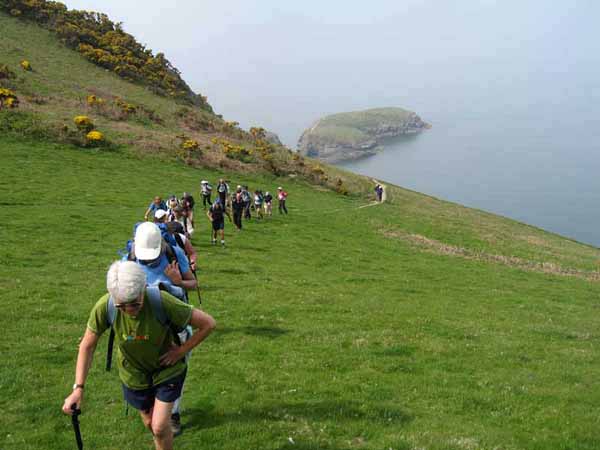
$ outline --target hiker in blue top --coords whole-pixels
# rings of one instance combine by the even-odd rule
[[[167,211],[167,206],[160,196],[156,196],[153,201],[149,206],[144,215],[144,220],[148,220],[149,217],[153,217],[155,212],[160,209]]]
[[[133,245],[130,253],[122,258],[133,260],[139,263],[145,271],[147,278],[147,285],[156,286],[160,284],[170,293],[180,299],[186,299],[185,291],[195,289],[197,285],[184,250],[175,245],[168,245],[164,241],[159,227],[155,223],[146,222],[139,225],[136,229]]]

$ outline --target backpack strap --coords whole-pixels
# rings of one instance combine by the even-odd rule
[[[107,323],[110,328],[114,323],[116,316],[117,311],[112,295],[110,295],[108,300],[107,307]]]
[[[163,307],[161,294],[158,286],[147,286],[146,291],[151,307],[153,311],[154,315],[161,324],[161,325],[166,326],[170,325],[170,321],[165,312]]]

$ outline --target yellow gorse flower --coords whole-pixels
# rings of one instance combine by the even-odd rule
[[[23,69],[23,70],[27,71],[31,71],[32,69],[30,62],[26,60],[22,60],[20,64]]]
[[[86,138],[89,141],[96,142],[100,142],[104,140],[104,136],[100,131],[94,130],[87,133]]]
[[[182,144],[182,148],[186,150],[195,150],[199,148],[199,144],[197,141],[190,139],[186,139]]]

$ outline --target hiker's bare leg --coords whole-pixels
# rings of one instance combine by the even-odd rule
[[[146,411],[144,411],[140,410],[140,415],[145,426],[152,432],[152,422],[153,408],[150,409]]]
[[[156,450],[173,450],[173,435],[170,422],[173,402],[168,403],[155,399],[152,415],[152,420],[151,424]]]

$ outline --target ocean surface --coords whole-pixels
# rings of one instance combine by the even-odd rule
[[[421,117],[433,125],[431,129],[419,135],[399,139],[386,143],[383,153],[356,161],[339,164],[347,169],[437,197],[505,216],[596,246],[600,245],[600,106],[584,96],[567,97],[553,104],[534,103],[494,107],[499,102],[473,104],[468,107],[448,109],[417,110]]]

